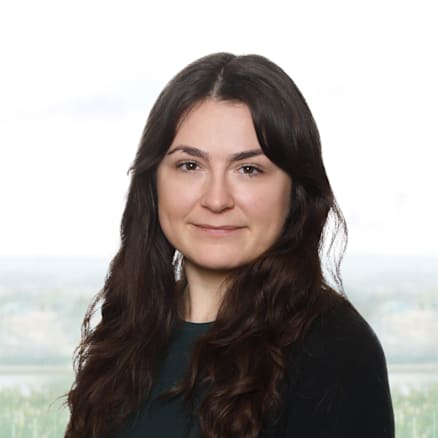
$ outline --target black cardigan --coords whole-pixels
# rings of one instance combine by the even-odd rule
[[[295,356],[294,367],[284,394],[286,409],[278,425],[269,425],[263,437],[348,438],[394,438],[394,417],[389,387],[385,357],[381,346],[374,332],[351,304],[345,301],[316,320],[304,340],[294,347]]]
[[[376,336],[368,324],[348,302],[343,300],[333,308],[316,319],[305,337],[293,347],[293,364],[288,380],[282,388],[285,409],[278,422],[268,419],[260,437],[270,438],[394,438],[394,419],[383,350]],[[183,327],[172,342],[168,355],[149,399],[138,413],[136,418],[130,420],[115,437],[124,438],[155,437],[159,438],[200,437],[199,427],[197,423],[189,435],[183,435],[187,419],[183,412],[181,399],[177,398],[168,402],[151,401],[162,391],[180,380],[186,369],[192,344],[214,323],[195,323],[183,322]]]

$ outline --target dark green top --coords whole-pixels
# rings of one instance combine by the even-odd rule
[[[372,329],[350,303],[344,301],[315,320],[304,338],[292,347],[294,361],[287,384],[282,387],[285,409],[278,423],[274,424],[268,420],[261,438],[394,438],[394,420],[385,357],[381,346]],[[185,435],[186,417],[182,409],[182,400],[177,398],[167,402],[147,401],[135,420],[126,425],[116,438],[170,438],[201,437],[197,421],[190,435]],[[195,340],[207,331],[213,323],[194,323],[184,322],[181,330],[173,340],[167,357],[152,392],[151,400],[159,393],[181,380],[187,368],[190,351]]]
[[[140,413],[117,434],[115,438],[144,438],[148,437],[171,438],[183,437],[187,425],[188,427],[187,417],[182,406],[182,397],[176,397],[172,399],[163,401],[157,400],[157,396],[181,381],[189,364],[189,357],[194,343],[199,337],[207,332],[214,322],[196,323],[181,321],[181,328],[172,339],[166,359],[152,388],[151,394]],[[200,436],[198,424],[194,424],[190,437]]]

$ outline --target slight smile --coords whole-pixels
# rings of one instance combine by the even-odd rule
[[[242,229],[246,227],[239,226],[227,225],[225,225],[215,226],[207,224],[193,224],[196,228],[210,235],[215,235],[220,236],[232,234],[234,232]]]

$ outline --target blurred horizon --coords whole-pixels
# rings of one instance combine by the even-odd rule
[[[80,326],[86,309],[94,296],[103,286],[111,259],[102,257],[30,257],[8,257],[0,256],[0,364],[7,365],[31,364],[48,365],[68,363],[72,353],[80,338]],[[429,363],[438,363],[438,352],[433,334],[438,332],[438,256],[411,257],[405,256],[350,255],[344,259],[341,270],[346,295],[376,332],[383,346],[390,364]]]

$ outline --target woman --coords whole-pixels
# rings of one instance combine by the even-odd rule
[[[84,319],[83,338],[76,355],[77,378],[67,397],[71,415],[65,437],[311,437],[392,437],[394,426],[384,353],[372,330],[342,294],[338,259],[333,274],[338,291],[331,287],[322,268],[328,217],[332,217],[332,245],[337,234],[346,237],[345,222],[338,208],[323,165],[318,131],[307,104],[294,83],[280,68],[262,56],[219,53],[199,59],[182,70],[163,90],[150,113],[132,169],[132,178],[121,228],[121,246],[112,263],[103,289]],[[90,327],[91,315],[100,301],[102,318],[95,328]]]

